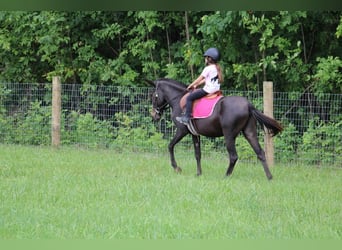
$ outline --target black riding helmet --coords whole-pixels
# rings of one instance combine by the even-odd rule
[[[210,57],[216,62],[220,60],[220,53],[218,49],[216,48],[209,48],[204,54],[204,56],[206,56]]]

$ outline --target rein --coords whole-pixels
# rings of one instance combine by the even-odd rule
[[[162,112],[170,107],[168,103],[166,101],[165,104],[164,104],[160,107],[153,108],[153,109],[157,114],[161,114]]]

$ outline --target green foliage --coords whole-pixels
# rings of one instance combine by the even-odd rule
[[[258,46],[258,50],[256,57],[255,65],[257,65],[262,71],[262,80],[271,80],[277,83],[283,81],[278,79],[279,75],[283,75],[286,80],[297,86],[303,78],[303,74],[306,74],[307,71],[301,72],[303,64],[300,55],[303,49],[300,42],[296,40],[300,24],[300,20],[306,17],[306,12],[294,12],[294,13],[282,11],[274,15],[267,13],[254,13],[249,15],[245,15],[243,19],[243,24],[250,33],[254,40],[255,46]],[[288,70],[293,68],[295,62],[297,65],[296,72],[292,71],[288,75]]]
[[[0,112],[0,142],[3,143],[10,143],[14,140],[12,140],[13,136],[12,119],[13,118],[8,117],[2,112]]]
[[[240,89],[244,89],[247,91],[257,91],[258,89],[258,85],[256,85],[254,81],[255,75],[262,72],[262,70],[259,66],[254,63],[245,63],[241,64],[237,63],[233,65],[233,72],[236,76],[236,82],[235,87]]]
[[[92,147],[105,147],[109,145],[112,141],[114,137],[114,132],[112,127],[109,121],[104,120],[104,121],[99,120],[90,113],[82,114],[73,111],[69,116],[70,124],[69,126],[71,130],[66,130],[62,135],[63,142],[72,144],[75,143]]]
[[[175,132],[175,125],[171,122],[170,112],[165,112],[162,120],[156,124],[152,122],[148,111],[151,107],[148,88],[139,88],[92,85],[75,85],[63,86],[65,90],[63,97],[63,107],[61,121],[61,137],[62,145],[79,145],[83,147],[102,148],[112,148],[118,150],[155,151],[153,150],[167,151],[167,146]],[[315,164],[336,164],[340,163],[341,147],[341,119],[340,115],[341,105],[340,95],[321,95],[310,94],[305,97],[300,93],[296,92],[285,95],[285,99],[276,99],[277,105],[281,109],[284,102],[284,110],[289,109],[282,121],[285,126],[285,130],[274,138],[276,157],[280,162],[292,162],[303,161]],[[51,90],[45,85],[28,84],[23,89],[27,94],[19,95],[20,90],[13,84],[0,85],[0,143],[35,145],[50,145],[51,127]],[[202,152],[219,152],[227,156],[223,138],[209,138],[201,137]],[[243,136],[238,136],[236,143],[237,151],[240,160],[256,160],[254,152]],[[257,109],[262,110],[263,102],[260,92],[241,92],[228,93],[248,97]],[[179,150],[193,150],[191,136],[187,136],[179,145]],[[258,126],[260,142],[262,145],[264,133],[262,129]],[[316,121],[312,118],[316,116],[321,116]],[[16,105],[11,106],[12,100]],[[322,152],[321,148],[327,148]],[[303,103],[308,102],[309,106]]]
[[[209,47],[215,46],[222,52],[221,64],[225,78],[222,89],[260,91],[264,80],[273,80],[276,93],[282,91],[303,93],[314,90],[314,101],[327,106],[327,117],[321,118],[325,122],[307,131],[290,125],[276,141],[285,152],[284,160],[292,157],[291,152],[314,152],[309,142],[325,144],[319,138],[327,138],[328,144],[333,146],[331,130],[336,126],[340,127],[338,119],[328,117],[332,112],[339,113],[340,109],[339,100],[322,100],[323,92],[342,94],[342,64],[340,56],[342,52],[341,36],[342,16],[340,11],[189,11],[185,12],[143,11],[0,11],[0,127],[1,142],[48,145],[50,140],[50,96],[44,92],[44,97],[36,101],[31,100],[30,93],[40,89],[48,90],[48,84],[43,84],[55,75],[61,75],[63,84],[82,84],[81,95],[87,104],[74,102],[77,111],[63,110],[62,140],[64,144],[82,143],[95,147],[152,147],[165,148],[173,128],[168,121],[163,123],[166,132],[159,133],[154,124],[147,122],[147,115],[136,107],[135,99],[140,100],[131,86],[144,86],[144,78],[153,79],[166,76],[189,84],[203,67],[203,51]],[[119,107],[114,117],[106,118],[96,113],[102,103],[110,107],[116,106],[124,98],[130,99],[130,107]],[[24,84],[28,82],[38,83],[33,87],[18,93],[4,86],[5,82]],[[98,91],[98,86],[120,87],[119,94],[109,99]],[[307,114],[304,108],[298,107],[298,116],[305,119],[303,123],[309,123],[314,113]],[[241,156],[248,155],[249,146],[243,139],[239,144]],[[219,149],[217,141],[209,140],[205,147]],[[255,105],[261,109],[263,103],[258,99]],[[303,139],[293,138],[292,133],[301,137],[304,132]],[[321,131],[322,136],[313,136],[316,131]],[[73,97],[62,97],[73,102]],[[298,106],[296,97],[292,101]],[[288,111],[278,110],[282,114]]]
[[[299,155],[305,163],[318,165],[325,164],[336,164],[338,167],[342,161],[342,144],[341,146],[342,137],[341,133],[335,133],[342,130],[342,120],[336,123],[332,123],[324,124],[323,122],[319,122],[317,119],[309,122],[309,128],[303,135],[302,143],[298,146]]]
[[[116,129],[116,134],[115,139],[112,146],[119,149],[128,149],[128,148],[132,149],[149,150],[153,147],[158,149],[162,148],[166,148],[167,145],[167,141],[163,139],[162,133],[157,132],[154,126],[148,123],[144,123],[139,126],[134,126],[134,118],[140,118],[130,116],[126,114],[120,112],[115,114],[115,120],[118,125]]]
[[[36,101],[31,103],[31,107],[25,115],[21,117],[16,117],[17,122],[16,124],[15,131],[13,134],[15,143],[21,144],[32,145],[49,145],[51,136],[51,107],[47,106],[42,106],[42,103],[40,101]]]
[[[317,63],[316,73],[313,77],[316,79],[314,87],[315,92],[320,93],[342,93],[342,60],[338,57],[327,56],[329,57],[325,58],[318,57],[317,59],[318,65]]]
[[[298,156],[297,153],[297,149],[300,144],[301,146],[302,138],[298,131],[297,131],[295,126],[291,123],[286,126],[282,133],[273,138],[274,142],[276,158],[277,159],[281,162],[292,162],[296,160]]]
[[[342,14],[340,17],[340,22],[336,30],[336,34],[337,38],[338,38],[342,37]]]
[[[221,65],[225,76],[225,81],[222,88],[241,90],[262,90],[262,81],[267,80],[274,81],[276,91],[302,91],[313,85],[319,91],[325,86],[326,72],[330,70],[337,71],[335,76],[330,76],[327,91],[337,91],[341,94],[340,83],[340,61],[338,57],[342,54],[341,38],[341,12],[335,11],[209,11],[166,12],[162,11],[77,11],[73,12],[55,11],[0,11],[0,70],[0,82],[42,82],[51,81],[51,76],[60,75],[64,83],[97,84],[120,86],[143,86],[143,78],[154,79],[167,76],[188,83],[203,69],[203,51],[209,47],[218,47],[222,55]]]

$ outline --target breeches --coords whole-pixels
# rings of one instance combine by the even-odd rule
[[[186,100],[186,110],[185,115],[190,117],[192,113],[192,109],[193,103],[195,100],[203,97],[207,95],[208,93],[202,89],[197,89],[195,90],[189,94]]]

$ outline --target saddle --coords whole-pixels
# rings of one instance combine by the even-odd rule
[[[205,118],[209,117],[212,113],[217,102],[223,97],[223,95],[221,91],[216,91],[218,92],[213,93],[194,101],[192,113],[193,113],[193,118]],[[187,93],[181,98],[180,103],[181,108],[183,109],[185,108],[186,100],[187,96],[191,93]]]

